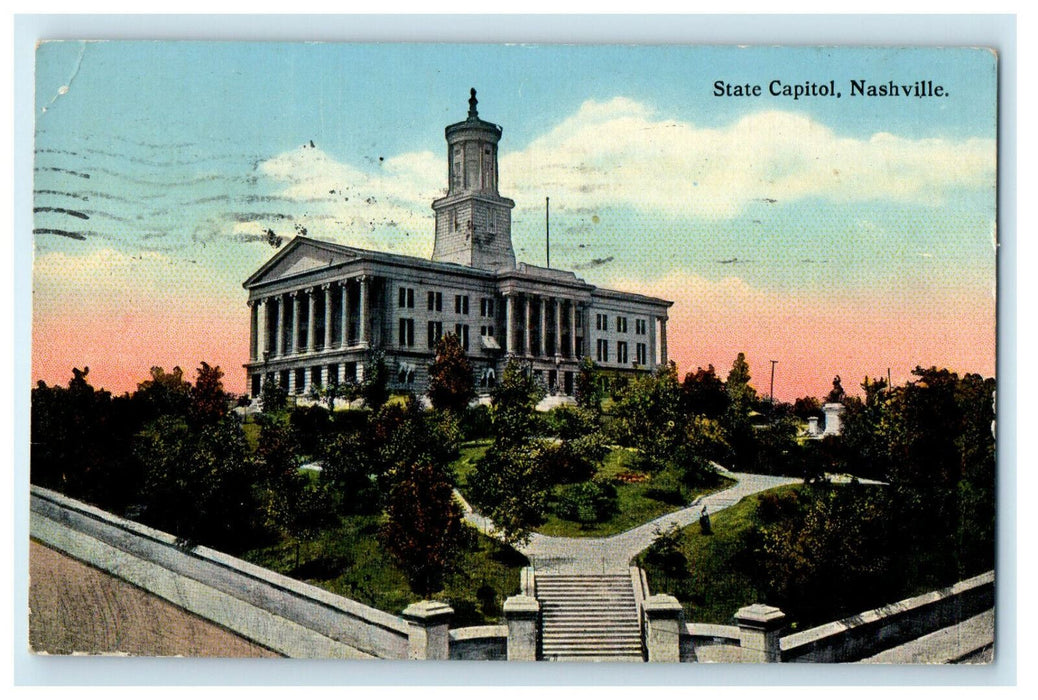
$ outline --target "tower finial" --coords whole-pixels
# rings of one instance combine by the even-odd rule
[[[477,118],[478,116],[477,108],[476,89],[471,87],[470,92],[469,107],[468,118]]]

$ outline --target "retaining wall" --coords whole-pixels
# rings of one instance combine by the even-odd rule
[[[780,641],[782,662],[849,662],[856,661],[962,621],[994,607],[994,572],[987,572],[943,589],[928,593],[784,637]]]
[[[309,658],[408,658],[409,626],[403,619],[204,547],[179,548],[171,535],[131,522],[49,490],[32,486],[30,509],[30,536],[47,546],[105,571],[286,656]]]

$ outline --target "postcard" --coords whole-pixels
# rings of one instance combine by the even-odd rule
[[[562,662],[989,664],[995,659],[997,117],[999,56],[989,48],[124,41],[41,41],[35,53],[29,643],[34,654]]]

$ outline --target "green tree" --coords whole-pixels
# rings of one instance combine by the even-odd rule
[[[256,516],[260,511],[253,492],[254,475],[246,458],[247,446],[240,424],[228,415],[217,423],[194,430],[183,420],[170,417],[159,418],[142,433],[137,443],[137,452],[145,469],[142,516],[148,524],[171,533],[188,544],[205,544],[233,552],[246,545],[256,533]]]
[[[457,336],[452,333],[446,333],[437,343],[434,361],[429,367],[429,384],[427,393],[434,408],[451,412],[456,415],[460,415],[475,397],[473,368],[466,355]]]
[[[203,361],[197,371],[197,376],[195,384],[190,390],[190,398],[189,417],[195,425],[212,425],[223,419],[229,412],[229,396],[224,390],[222,380],[224,372],[217,366],[211,366]]]
[[[687,373],[682,383],[682,390],[684,397],[685,408],[690,413],[713,419],[719,419],[724,414],[728,407],[729,397],[726,391],[724,382],[717,376],[712,363],[706,370],[699,366],[696,371]]]
[[[367,363],[365,364],[364,377],[360,392],[367,407],[374,411],[378,411],[389,400],[389,370],[385,360],[385,354],[381,351],[377,350],[372,352]]]
[[[678,457],[679,449],[686,444],[687,432],[687,415],[684,409],[681,387],[678,381],[676,366],[672,362],[658,367],[653,375],[633,380],[620,393],[613,411],[615,429],[620,442],[639,449],[641,468],[651,471],[658,471]]]
[[[600,379],[600,372],[598,366],[590,356],[584,356],[581,361],[575,383],[575,398],[578,407],[600,413],[603,394]]]
[[[442,588],[444,574],[454,563],[460,549],[461,529],[461,510],[454,498],[452,485],[442,469],[428,462],[401,465],[398,477],[389,496],[386,511],[387,520],[380,533],[387,549],[397,560],[406,573],[412,590],[419,595],[428,596]]]
[[[275,380],[268,380],[263,383],[260,396],[260,407],[263,412],[269,414],[276,414],[286,410],[288,401],[288,391]]]
[[[169,374],[161,367],[151,367],[150,373],[151,378],[140,383],[133,397],[134,402],[140,406],[144,420],[151,420],[160,416],[185,416],[190,411],[192,386],[184,378],[183,370],[177,365]]]
[[[542,523],[547,506],[550,484],[533,439],[534,427],[538,424],[534,414],[536,405],[545,395],[544,387],[531,378],[528,368],[513,360],[506,367],[500,383],[493,391],[491,407],[495,442],[478,462],[468,481],[470,495],[483,514],[490,517],[509,543],[526,541],[533,527]]]

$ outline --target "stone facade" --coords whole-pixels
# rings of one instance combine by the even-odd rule
[[[374,350],[384,351],[393,389],[425,393],[436,341],[447,332],[458,335],[474,369],[477,391],[487,393],[495,384],[509,358],[523,359],[554,395],[572,395],[581,358],[589,355],[600,367],[620,373],[648,372],[667,360],[666,321],[671,301],[592,286],[571,272],[516,262],[511,240],[511,200],[498,195],[497,147],[502,127],[479,119],[473,90],[467,120],[447,127],[449,187],[447,195],[435,201],[436,235],[432,260],[356,248],[297,236],[245,282],[250,310],[250,357],[246,367],[250,395],[258,397],[265,382],[276,381],[294,395],[306,395],[313,386],[363,380],[363,368]]]

